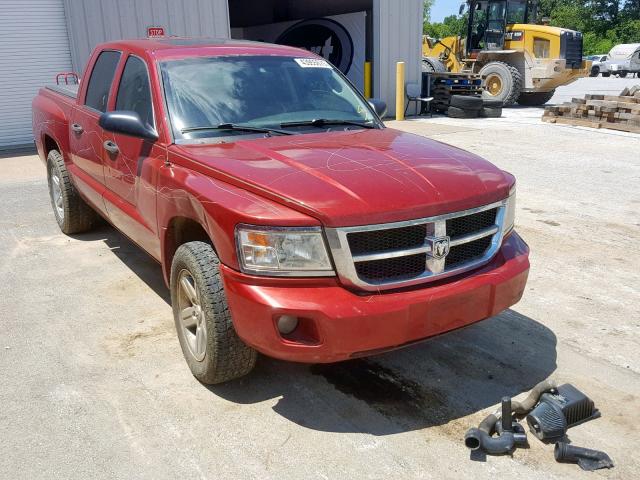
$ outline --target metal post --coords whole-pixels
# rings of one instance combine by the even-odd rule
[[[396,120],[400,121],[405,119],[404,118],[405,86],[405,62],[397,62],[396,67]]]
[[[364,65],[364,95],[367,100],[372,97],[371,84],[372,79],[371,76],[372,72],[371,67],[372,67],[371,62],[367,61]]]

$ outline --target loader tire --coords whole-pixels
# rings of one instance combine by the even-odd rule
[[[482,95],[484,99],[502,101],[504,106],[509,106],[515,104],[519,97],[522,87],[522,77],[517,68],[504,62],[498,61],[493,61],[483,66],[479,73],[485,78],[485,87]]]
[[[468,110],[452,106],[447,109],[447,115],[451,118],[456,118],[465,119],[476,118],[480,115],[478,110]]]
[[[483,109],[483,98],[479,97],[464,95],[453,95],[450,97],[449,106],[456,107],[465,110],[475,110],[477,111]]]
[[[435,73],[442,73],[447,72],[446,66],[438,59],[433,57],[422,57],[422,72]]]
[[[518,103],[523,106],[538,106],[543,105],[549,101],[553,96],[555,94],[555,90],[548,92],[526,92],[521,93],[518,99]]]

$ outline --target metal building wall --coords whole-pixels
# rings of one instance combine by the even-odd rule
[[[373,15],[374,45],[373,58],[374,96],[387,101],[389,115],[395,115],[396,64],[399,60],[405,62],[405,82],[421,83],[421,57],[423,4],[423,0],[373,0]]]
[[[150,26],[163,26],[167,35],[190,36],[203,36],[225,38],[230,36],[228,5],[227,0],[64,0],[74,70],[80,72],[84,69],[86,63],[95,45],[109,40],[140,38],[146,37],[146,28]]]

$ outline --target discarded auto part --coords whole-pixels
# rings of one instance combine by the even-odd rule
[[[559,442],[555,444],[554,454],[556,461],[564,463],[577,463],[583,470],[590,471],[605,468],[613,468],[614,465],[611,459],[605,452],[574,446],[564,442]]]
[[[554,392],[557,388],[557,383],[553,380],[544,380],[536,385],[529,393],[525,399],[521,401],[512,401],[512,412],[518,416],[523,416],[530,412],[538,402],[542,394],[546,392]]]
[[[472,450],[481,450],[488,454],[495,455],[507,454],[511,452],[518,446],[522,446],[527,444],[527,436],[525,430],[518,423],[513,421],[512,414],[512,401],[510,397],[503,397],[501,405],[501,413],[499,418],[497,414],[491,414],[484,419],[477,428],[472,428],[467,431],[465,435],[465,445]],[[496,437],[492,436],[494,429],[498,434]]]
[[[556,392],[545,393],[541,395],[539,404],[527,415],[526,419],[531,432],[539,439],[546,442],[554,442],[563,438],[568,428],[588,420],[599,417],[600,413],[594,406],[593,401],[570,384],[565,384],[557,387]]]

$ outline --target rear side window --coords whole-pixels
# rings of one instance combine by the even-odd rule
[[[121,53],[113,51],[103,51],[98,57],[95,63],[89,81],[85,101],[85,105],[102,112],[106,111],[110,89],[120,57]]]
[[[144,61],[137,57],[133,56],[129,56],[126,63],[120,82],[116,99],[116,110],[125,110],[134,111],[138,113],[143,122],[150,126],[153,126],[153,114],[150,87],[149,79],[147,69]]]

